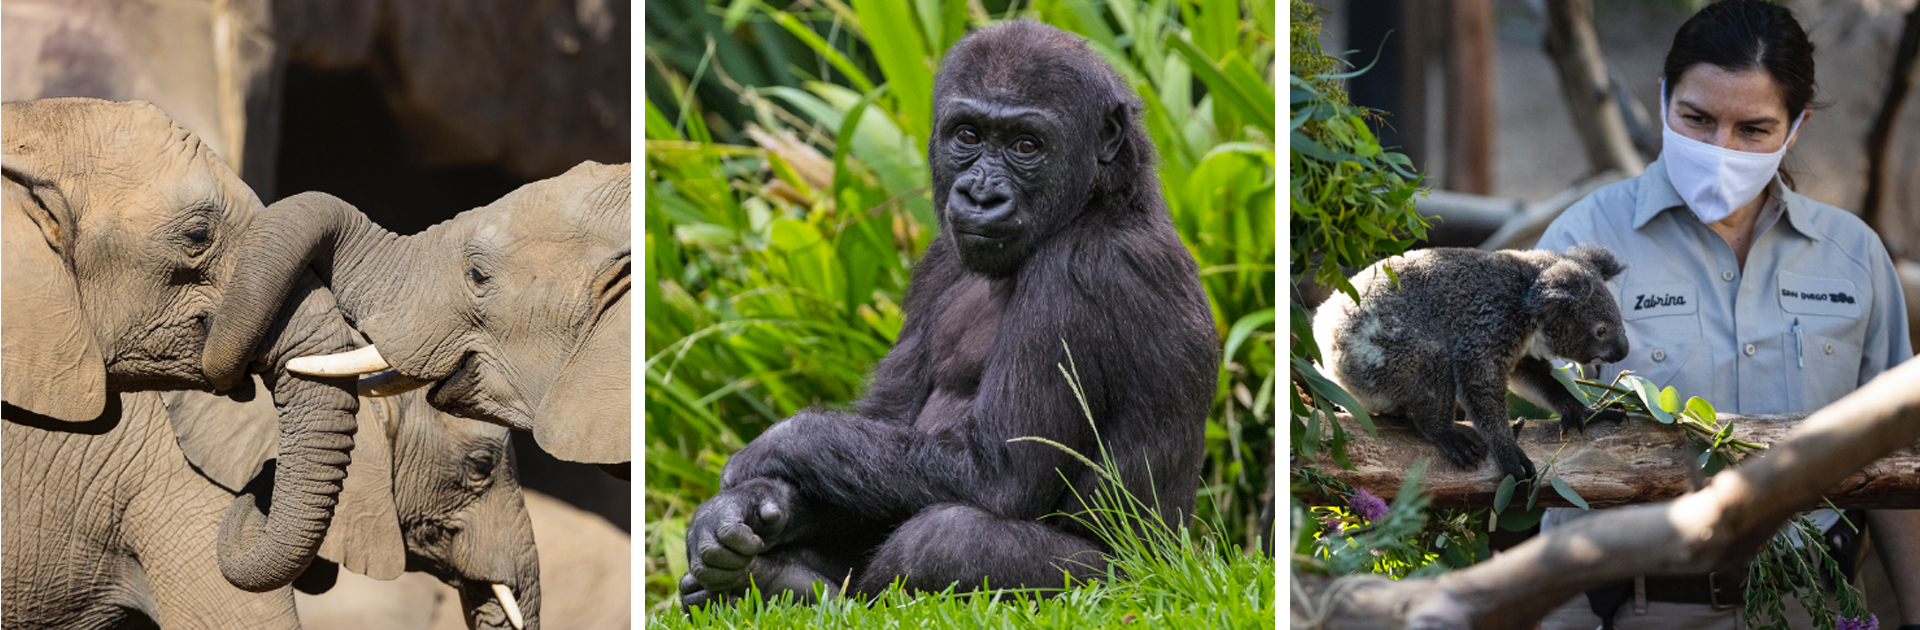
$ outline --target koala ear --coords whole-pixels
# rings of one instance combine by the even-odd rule
[[[1611,281],[1624,270],[1624,265],[1617,260],[1610,251],[1602,247],[1594,245],[1577,245],[1567,249],[1566,257],[1584,262],[1593,267],[1599,272],[1602,281]]]
[[[1526,295],[1525,308],[1529,313],[1540,314],[1557,302],[1570,302],[1582,299],[1592,290],[1589,272],[1583,265],[1572,260],[1562,260],[1551,265],[1538,276]]]

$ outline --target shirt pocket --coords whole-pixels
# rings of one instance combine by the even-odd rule
[[[1857,389],[1862,352],[1861,346],[1842,338],[1812,332],[1803,322],[1803,329],[1798,342],[1789,335],[1786,347],[1798,356],[1789,355],[1790,369],[1785,371],[1795,377],[1787,389],[1794,396],[1790,402],[1792,410],[1809,411],[1824,407]]]
[[[1788,334],[1784,345],[1789,350],[1787,372],[1791,376],[1787,388],[1791,409],[1809,411],[1822,407],[1852,392],[1858,385],[1862,350],[1860,337],[1864,332],[1861,320],[1864,297],[1851,279],[1796,274],[1784,270],[1778,272],[1780,306],[1790,321],[1796,322],[1798,330]]]
[[[1619,369],[1629,370],[1663,387],[1684,370],[1705,370],[1708,363],[1699,315],[1700,298],[1696,285],[1690,282],[1663,282],[1625,286],[1621,293],[1621,313],[1626,327],[1629,346],[1629,356],[1618,364]]]

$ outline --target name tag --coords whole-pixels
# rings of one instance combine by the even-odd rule
[[[1779,300],[1783,310],[1792,313],[1856,317],[1861,313],[1860,299],[1864,297],[1852,281],[1842,278],[1832,278],[1801,275],[1782,270],[1778,272]]]
[[[1688,315],[1697,313],[1699,299],[1695,285],[1687,282],[1677,282],[1632,286],[1626,287],[1622,293],[1621,308],[1623,319],[1631,320],[1672,315]]]

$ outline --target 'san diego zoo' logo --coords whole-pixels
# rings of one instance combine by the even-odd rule
[[[1683,295],[1658,295],[1650,296],[1642,294],[1636,296],[1636,302],[1632,310],[1639,310],[1667,306],[1679,306],[1687,304]]]
[[[1817,292],[1798,292],[1783,288],[1780,293],[1786,297],[1792,297],[1807,301],[1828,302],[1839,304],[1853,304],[1857,302],[1856,298],[1844,292],[1833,292],[1829,293]]]

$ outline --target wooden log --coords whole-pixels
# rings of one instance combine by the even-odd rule
[[[1295,571],[1290,586],[1290,611],[1296,628],[1479,628],[1485,630],[1520,630],[1533,627],[1562,602],[1594,586],[1636,575],[1667,575],[1729,570],[1758,551],[1793,513],[1816,501],[1823,489],[1845,487],[1862,463],[1895,459],[1904,476],[1913,477],[1912,448],[1920,439],[1920,362],[1895,367],[1852,394],[1805,418],[1766,454],[1715,476],[1706,487],[1669,502],[1623,507],[1572,522],[1532,538],[1487,561],[1431,578],[1392,580],[1369,575],[1325,579]],[[1618,431],[1639,431],[1631,421]]]
[[[1520,446],[1542,471],[1560,450],[1555,470],[1593,509],[1671,500],[1705,484],[1696,467],[1697,454],[1689,448],[1684,428],[1635,415],[1622,423],[1596,423],[1583,434],[1571,436],[1563,451],[1558,420],[1528,420],[1518,438]],[[1393,498],[1412,461],[1430,460],[1424,482],[1435,507],[1490,507],[1502,476],[1490,458],[1470,472],[1454,468],[1441,461],[1437,450],[1409,427],[1393,419],[1375,419],[1380,439],[1371,439],[1350,415],[1339,414],[1339,422],[1355,439],[1346,449],[1355,470],[1342,469],[1323,453],[1315,460],[1321,471],[1355,487],[1362,487],[1383,498]],[[1910,445],[1857,471],[1830,489],[1826,496],[1839,508],[1920,508],[1920,446]],[[1734,423],[1734,438],[1758,444],[1779,443],[1808,413],[1747,416],[1720,414],[1720,421]],[[1549,487],[1539,493],[1538,504],[1556,507],[1571,506]],[[1515,505],[1524,507],[1525,495],[1517,495]],[[1806,508],[1825,507],[1817,502]]]

